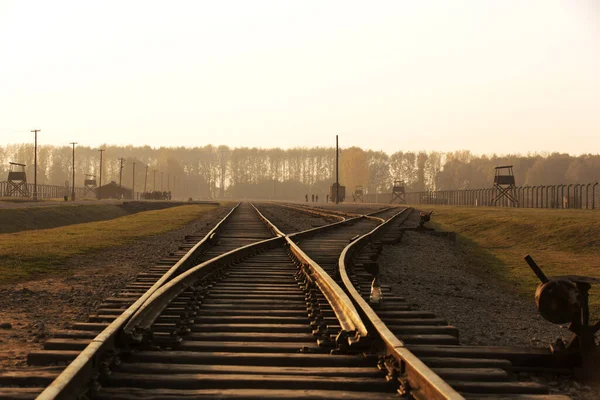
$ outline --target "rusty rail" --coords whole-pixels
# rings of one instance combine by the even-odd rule
[[[183,257],[144,294],[98,335],[92,341],[38,397],[39,400],[65,399],[75,398],[81,387],[85,386],[102,363],[102,357],[106,351],[116,348],[118,337],[127,322],[158,289],[192,263],[195,255],[205,247],[209,239],[213,234],[217,234],[221,226],[240,204],[239,202],[217,225]]]
[[[352,257],[356,249],[370,242],[384,227],[411,210],[407,208],[366,234],[351,243],[344,249],[339,258],[339,271],[346,290],[362,312],[364,316],[368,319],[385,345],[387,354],[392,357],[398,363],[399,369],[403,375],[399,378],[407,380],[406,390],[416,399],[449,400],[465,399],[416,356],[406,348],[403,342],[395,336],[353,286],[347,273],[346,264]]]

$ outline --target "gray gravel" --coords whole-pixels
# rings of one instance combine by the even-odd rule
[[[403,297],[420,309],[433,312],[459,329],[461,343],[465,345],[482,345],[533,346],[546,347],[558,337],[569,338],[571,334],[566,327],[549,323],[539,316],[534,303],[534,287],[530,298],[524,298],[509,288],[475,275],[468,267],[460,248],[452,241],[417,232],[407,231],[399,245],[385,246],[379,259],[381,283],[390,285],[395,295]],[[574,399],[587,400],[600,398],[600,383],[581,383],[569,377],[543,376],[534,376],[519,373],[519,381],[535,381],[549,384],[550,394],[562,394]],[[414,212],[406,226],[415,226],[418,222],[418,212]]]
[[[401,243],[395,246],[385,246],[380,259],[382,283],[390,284],[397,295],[405,297],[409,302],[417,304],[421,309],[431,311],[445,319],[460,330],[461,344],[490,345],[546,346],[560,336],[568,337],[570,332],[566,329],[545,321],[537,312],[533,298],[533,287],[531,299],[525,299],[511,290],[478,277],[469,271],[454,243],[446,239],[434,237],[421,233],[409,231],[405,233]]]
[[[264,216],[268,219],[284,233],[288,234],[301,231],[329,224],[338,221],[335,217],[330,220],[318,216],[300,212],[280,206],[269,204],[256,204],[256,206]]]

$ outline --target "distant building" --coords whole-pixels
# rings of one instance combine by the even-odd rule
[[[95,188],[94,191],[98,199],[100,193],[102,199],[132,199],[132,189],[122,186],[120,186],[113,181],[103,186]]]

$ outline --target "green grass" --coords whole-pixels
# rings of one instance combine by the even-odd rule
[[[125,216],[130,213],[119,205],[95,204],[93,205],[63,205],[43,207],[10,208],[0,209],[0,233],[9,233],[35,229],[47,229],[67,225],[89,222],[106,220]]]
[[[502,284],[515,288],[520,295],[528,296],[533,302],[533,296],[539,281],[523,259],[525,255],[530,254],[547,276],[568,275],[579,275],[600,277],[600,213],[593,210],[560,210],[472,207],[426,206],[422,210],[434,210],[432,220],[436,228],[457,232],[457,247],[465,255],[471,269],[477,274],[495,279]],[[593,314],[600,316],[600,285],[590,291],[590,304]]]
[[[67,259],[78,254],[101,250],[130,243],[141,237],[159,234],[176,229],[198,218],[203,214],[217,207],[215,205],[187,205],[160,210],[148,211],[104,221],[78,224],[49,229],[0,234],[0,283],[10,283],[52,275],[70,273],[63,265]]]

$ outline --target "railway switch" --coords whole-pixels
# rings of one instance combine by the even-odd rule
[[[433,211],[432,210],[429,214],[423,213],[425,212],[420,212],[420,216],[419,227],[421,229],[431,229],[426,227],[423,225],[431,220],[431,216],[433,213]]]
[[[595,335],[600,329],[600,320],[591,326],[589,319],[589,292],[591,285],[600,283],[600,278],[572,275],[548,277],[528,254],[525,260],[541,282],[537,288],[535,296],[536,305],[541,316],[550,322],[557,324],[569,323],[568,329],[574,333],[566,345],[560,342],[552,346],[554,352],[578,353],[581,357],[584,367],[593,365],[599,357],[595,340]]]

